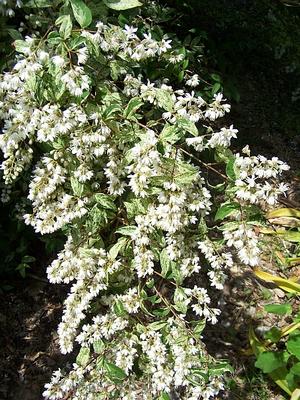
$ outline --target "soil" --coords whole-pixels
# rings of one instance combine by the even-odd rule
[[[42,392],[44,384],[48,381],[54,369],[66,364],[67,357],[60,355],[56,331],[62,312],[62,302],[65,296],[65,290],[51,285],[42,277],[31,277],[21,280],[16,280],[10,283],[13,288],[8,292],[3,292],[0,296],[0,331],[1,345],[0,368],[0,400],[37,400],[42,399]]]

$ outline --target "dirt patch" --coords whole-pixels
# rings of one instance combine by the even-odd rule
[[[50,378],[52,371],[66,364],[68,358],[60,354],[56,329],[62,313],[62,303],[65,296],[65,290],[38,279],[29,278],[22,281],[17,281],[10,283],[13,287],[9,292],[0,294],[0,329],[1,345],[0,368],[0,398],[7,400],[37,400],[42,399],[43,386]]]

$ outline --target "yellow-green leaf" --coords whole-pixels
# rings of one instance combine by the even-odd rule
[[[142,6],[142,4],[140,1],[136,0],[104,0],[105,5],[110,8],[115,10],[120,11],[129,9],[137,7]]]
[[[298,388],[294,390],[291,396],[290,400],[299,400],[300,398],[300,388]]]
[[[254,272],[256,276],[263,280],[267,282],[272,282],[282,289],[289,293],[298,294],[300,293],[300,284],[296,283],[289,279],[282,278],[268,273],[258,269],[255,269]]]
[[[269,219],[281,217],[291,217],[300,218],[300,211],[296,209],[292,208],[279,208],[281,209],[276,209],[271,211],[267,213],[266,218]]]
[[[248,334],[250,344],[254,354],[257,356],[261,353],[267,350],[263,343],[259,340],[255,334],[253,327],[251,326],[249,330],[249,336]]]

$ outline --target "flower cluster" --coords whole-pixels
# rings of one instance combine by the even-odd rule
[[[277,184],[279,178],[283,172],[288,170],[289,166],[275,157],[269,160],[263,156],[243,156],[236,153],[234,166],[235,166],[237,178],[235,182],[235,185],[237,189],[235,194],[238,199],[253,204],[259,204],[266,207],[274,206],[279,196],[284,194],[288,188],[286,184],[284,183]]]

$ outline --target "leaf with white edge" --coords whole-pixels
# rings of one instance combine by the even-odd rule
[[[228,162],[226,166],[226,174],[231,180],[235,180],[236,178],[235,168],[234,167],[235,163],[235,159],[233,156]]]
[[[98,193],[94,196],[97,203],[97,204],[106,209],[112,210],[116,212],[117,208],[111,196],[102,193]]]
[[[286,314],[290,315],[292,312],[292,307],[290,304],[286,303],[287,304],[273,304],[265,305],[264,308],[267,312],[280,315],[284,315]]]
[[[128,218],[130,219],[134,217],[139,214],[145,214],[147,211],[148,205],[150,204],[150,200],[146,198],[142,198],[144,199],[133,199],[127,202],[124,202]]]
[[[111,247],[109,251],[109,255],[111,259],[116,259],[121,250],[125,248],[130,239],[129,239],[125,237],[120,237],[117,242]]]
[[[195,123],[190,120],[186,118],[178,118],[176,121],[176,125],[180,128],[188,132],[194,136],[198,136],[199,133]]]
[[[85,1],[79,0],[70,0],[70,1],[74,15],[74,16],[76,20],[82,28],[86,28],[87,27],[91,24],[92,20],[92,15],[91,11],[84,2]]]
[[[28,54],[30,48],[30,44],[27,42],[23,40],[15,40],[13,43],[13,45],[16,51],[23,54]]]
[[[167,90],[161,89],[157,89],[156,93],[156,97],[158,104],[158,106],[169,112],[172,112],[174,105],[174,100],[173,100],[171,95]]]
[[[134,116],[137,110],[144,104],[142,100],[138,97],[135,97],[131,99],[128,104],[124,111],[124,117],[128,119],[132,119]]]
[[[194,334],[199,335],[202,333],[206,326],[206,321],[204,318],[203,320],[197,321],[193,321],[191,322],[193,326],[193,330]]]
[[[110,8],[115,10],[120,11],[129,9],[141,6],[143,5],[140,1],[136,0],[103,0],[105,5]]]
[[[150,324],[149,323],[149,327],[151,330],[158,331],[166,327],[167,325],[168,327],[168,323],[164,321],[157,321],[155,322],[154,322]]]
[[[169,143],[173,144],[180,140],[184,135],[184,131],[173,125],[166,123],[162,131],[159,136],[159,139],[164,142],[164,141]]]
[[[90,353],[90,349],[87,347],[82,347],[80,350],[80,351],[76,358],[76,363],[81,366],[84,367],[86,366],[89,361]]]
[[[172,269],[172,264],[174,264],[174,262],[170,260],[170,259],[167,253],[166,249],[163,249],[160,254],[160,255],[161,273],[164,278]]]
[[[214,219],[215,221],[220,220],[222,220],[233,213],[238,210],[240,210],[240,205],[237,203],[223,203],[217,211]]]
[[[64,39],[66,39],[70,37],[72,30],[72,23],[70,15],[62,15],[64,16],[60,16],[56,21],[56,25],[60,25],[60,29],[59,30],[60,36]]]
[[[127,315],[127,312],[124,307],[122,302],[119,300],[115,300],[115,302],[113,306],[113,310],[115,314],[119,317],[123,317],[123,316]]]
[[[93,348],[95,353],[99,354],[103,353],[103,351],[105,347],[105,342],[104,344],[103,340],[99,339],[93,342]]]
[[[114,232],[119,233],[125,236],[131,236],[135,234],[136,234],[137,228],[136,226],[132,226],[128,225],[130,226],[125,226],[117,229],[117,230]]]
[[[185,163],[176,163],[177,171],[175,175],[174,176],[174,182],[178,184],[190,184],[196,180],[197,180],[199,176],[199,172],[197,168],[196,168],[192,165]]]
[[[127,377],[126,373],[120,368],[114,364],[109,362],[106,360],[104,360],[104,367],[106,370],[108,376],[113,382],[117,382],[122,381]]]
[[[189,302],[187,296],[184,291],[181,287],[177,287],[175,290],[174,295],[174,308],[178,311],[184,314],[186,314]]]
[[[75,196],[81,197],[84,191],[84,184],[78,181],[75,177],[71,177],[70,180],[72,189]]]
[[[229,364],[226,362],[222,362],[211,366],[209,369],[209,374],[212,376],[220,376],[225,374],[226,373],[233,373],[234,371],[233,367]]]

